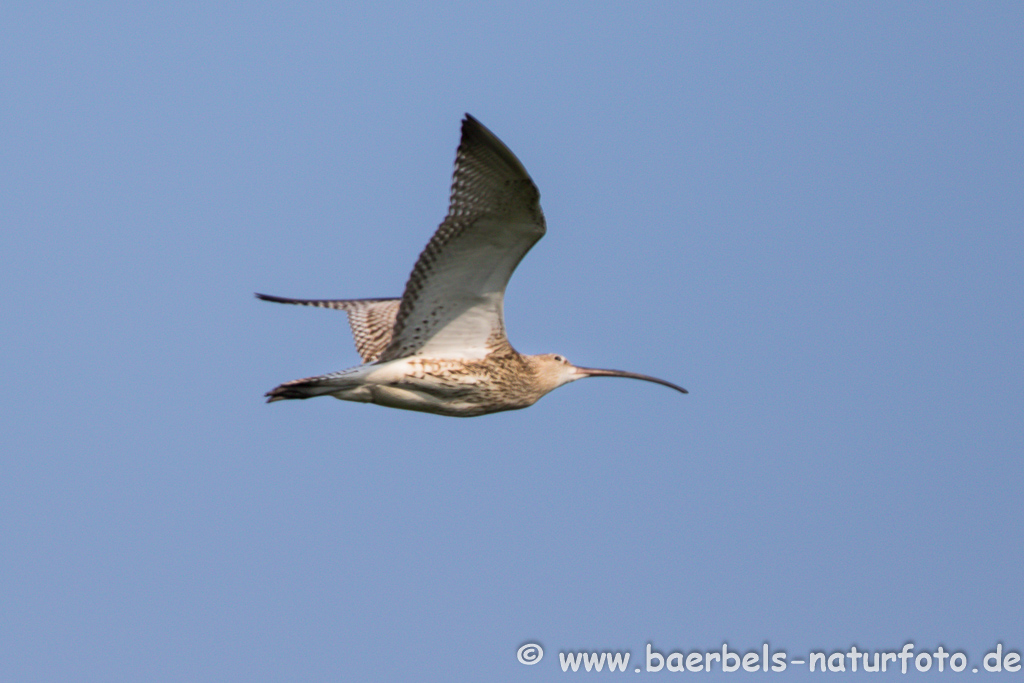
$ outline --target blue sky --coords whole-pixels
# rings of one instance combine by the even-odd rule
[[[660,652],[784,650],[792,660],[813,651],[962,650],[977,669],[986,651],[1024,649],[1022,490],[1024,486],[1024,10],[1019,3],[360,3],[12,3],[0,7],[0,184],[3,311],[0,679],[102,681],[565,680],[558,652],[630,651],[632,670],[650,644]],[[688,397],[652,384],[596,378],[559,389],[528,410],[462,420],[321,399],[264,405],[261,394],[282,381],[356,365],[344,314],[257,302],[253,291],[296,297],[398,297],[416,257],[444,215],[462,113],[475,115],[517,153],[540,189],[549,232],[518,268],[505,301],[510,340],[522,353],[560,352],[577,364],[645,372],[686,386]],[[546,657],[529,668],[516,661],[518,647],[539,642]],[[774,677],[807,678],[797,665]]]

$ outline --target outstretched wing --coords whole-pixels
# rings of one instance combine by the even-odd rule
[[[256,293],[257,298],[273,302],[294,304],[342,310],[346,312],[358,352],[365,364],[376,361],[391,342],[393,329],[401,300],[396,298],[384,299],[340,300],[309,300],[293,299]]]
[[[435,358],[481,358],[507,343],[503,320],[503,297],[508,280],[525,254],[545,234],[545,222],[539,203],[539,192],[521,163],[497,137],[467,113],[462,125],[461,141],[457,151],[448,214],[420,256],[407,283],[396,318],[391,343],[379,358],[386,361],[418,354]]]

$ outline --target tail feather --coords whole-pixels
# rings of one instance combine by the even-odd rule
[[[322,375],[292,380],[281,384],[265,394],[268,398],[267,403],[283,400],[296,399],[306,399],[335,393],[346,388],[351,388],[353,383],[358,384],[358,380],[353,379],[352,374],[363,366],[358,366],[348,370]]]
[[[304,379],[291,382],[287,382],[266,393],[268,403],[284,400],[313,398],[325,392],[315,392],[314,385],[306,384]]]

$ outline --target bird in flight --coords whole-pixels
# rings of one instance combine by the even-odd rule
[[[512,348],[506,336],[502,304],[507,283],[520,260],[547,231],[537,188],[518,158],[492,133],[468,113],[463,121],[455,162],[448,214],[418,258],[401,298],[330,300],[291,299],[256,293],[258,299],[346,311],[362,364],[347,370],[285,382],[267,393],[268,402],[328,395],[340,399],[464,418],[530,406],[551,390],[585,377],[627,377],[661,384],[686,394],[686,390],[665,380],[630,372],[575,366],[559,354],[523,355]]]

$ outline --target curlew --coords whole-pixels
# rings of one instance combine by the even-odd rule
[[[258,294],[258,299],[346,311],[362,364],[342,371],[287,382],[266,393],[269,402],[329,395],[339,399],[452,416],[468,417],[528,407],[555,388],[584,377],[625,377],[657,383],[687,394],[686,390],[667,381],[632,372],[574,366],[559,354],[523,355],[514,350],[507,339],[503,319],[503,297],[509,279],[521,259],[546,232],[537,188],[517,157],[493,134],[468,113],[463,121],[455,162],[448,214],[419,257],[400,299],[318,300],[294,299]]]

